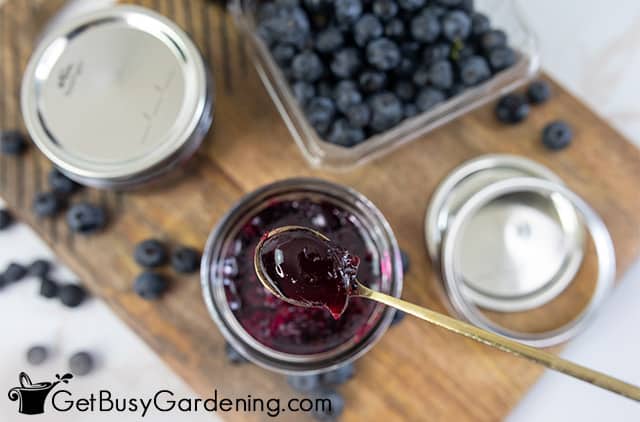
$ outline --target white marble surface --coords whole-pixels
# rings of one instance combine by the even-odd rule
[[[161,362],[159,358],[100,301],[95,299],[75,311],[67,310],[54,301],[46,302],[36,297],[37,282],[29,281],[0,293],[0,327],[5,335],[0,343],[0,387],[5,391],[16,384],[18,370],[28,368],[34,380],[48,379],[52,373],[65,371],[68,354],[80,349],[94,351],[99,358],[99,367],[91,377],[73,379],[75,389],[89,391],[107,387],[126,396],[146,395],[160,387],[166,387],[183,396],[192,395],[190,389]],[[540,39],[544,68],[636,143],[640,145],[640,28],[640,3],[636,0],[618,0],[611,2],[596,0],[533,1],[519,0]],[[637,322],[640,318],[640,261],[624,278],[624,284],[616,291],[591,327],[564,350],[563,356],[640,384],[640,342],[637,335]],[[509,417],[511,422],[576,420],[585,421],[617,421],[640,420],[640,406],[557,374],[547,372]],[[0,268],[13,259],[26,262],[52,253],[25,226],[18,226],[0,235]],[[47,364],[36,368],[27,367],[24,358],[24,351],[34,343],[44,343],[53,347],[55,353]],[[15,403],[0,398],[0,420],[16,420]],[[89,419],[84,414],[74,413],[45,418],[49,420],[79,421]],[[167,421],[176,419],[170,414],[155,414],[148,420]],[[112,415],[91,415],[91,420],[113,420]],[[189,415],[189,420],[211,420],[210,415]],[[60,277],[74,279],[68,272],[58,269]],[[135,420],[139,418],[119,415],[118,420]]]

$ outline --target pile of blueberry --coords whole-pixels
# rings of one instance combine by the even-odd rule
[[[537,80],[530,84],[525,93],[511,93],[504,96],[497,102],[495,109],[495,115],[500,122],[511,125],[523,122],[528,116],[530,112],[531,106],[538,106],[547,102],[552,94],[551,86],[545,80]],[[546,125],[542,133],[542,143],[546,148],[556,151],[566,148],[571,142],[573,138],[573,131],[570,125],[564,121],[560,120],[556,120]]]
[[[152,270],[167,264],[168,260],[176,273],[187,274],[197,272],[200,266],[200,253],[196,250],[190,247],[182,246],[177,247],[169,256],[166,245],[161,241],[157,239],[147,239],[136,245],[134,252],[134,258],[137,264],[146,269],[134,280],[134,291],[141,297],[147,300],[154,300],[159,298],[168,289],[168,279],[162,274]]]
[[[346,147],[357,145],[371,136],[387,131],[405,119],[430,110],[450,98],[489,79],[495,74],[515,64],[518,55],[508,44],[507,35],[501,30],[492,28],[489,17],[475,10],[473,0],[274,0],[262,3],[257,13],[258,33],[270,49],[273,57],[289,80],[293,94],[304,110],[308,120],[322,138],[330,143]]]

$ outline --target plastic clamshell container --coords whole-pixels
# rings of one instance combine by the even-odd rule
[[[539,58],[536,38],[528,26],[515,0],[476,0],[476,9],[490,16],[493,27],[503,30],[509,36],[509,45],[518,52],[518,60],[514,66],[495,75],[489,80],[450,99],[433,109],[406,120],[386,132],[370,137],[365,141],[351,148],[337,146],[323,140],[308,122],[301,108],[294,97],[289,84],[280,68],[273,59],[267,46],[256,33],[256,13],[258,2],[254,0],[235,0],[231,8],[241,29],[246,32],[251,54],[258,74],[297,144],[305,157],[312,166],[335,170],[347,170],[366,163],[385,154],[402,145],[414,140],[439,127],[473,110],[522,85],[531,79],[539,69]]]

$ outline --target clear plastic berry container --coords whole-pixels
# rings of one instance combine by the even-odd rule
[[[526,22],[516,0],[476,0],[476,9],[489,17],[494,28],[503,30],[509,36],[509,45],[519,54],[516,63],[511,67],[496,74],[484,83],[469,89],[434,108],[402,122],[388,131],[370,137],[365,141],[353,147],[343,147],[324,141],[307,121],[303,111],[295,99],[288,82],[273,58],[268,48],[256,32],[256,11],[259,1],[251,0],[234,0],[230,7],[236,18],[237,25],[246,33],[255,66],[260,77],[294,139],[305,157],[312,166],[336,170],[345,170],[364,164],[447,123],[473,110],[526,83],[538,72],[540,66],[536,38]]]
[[[403,280],[401,255],[395,237],[385,218],[373,204],[358,192],[336,184],[316,179],[289,179],[265,186],[245,196],[225,215],[210,235],[203,256],[201,270],[202,291],[210,314],[228,343],[247,359],[260,366],[276,372],[299,375],[325,372],[346,365],[366,353],[381,337],[388,328],[395,313],[394,309],[360,298],[353,298],[343,316],[336,322],[325,309],[309,309],[292,306],[278,300],[260,285],[253,270],[253,250],[263,233],[279,225],[299,224],[317,228],[345,247],[356,242],[356,252],[362,259],[358,274],[359,280],[372,288],[397,297],[401,295]]]

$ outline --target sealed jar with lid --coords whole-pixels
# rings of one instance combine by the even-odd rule
[[[315,373],[331,370],[351,362],[369,350],[387,329],[394,314],[394,309],[360,298],[352,299],[344,315],[337,321],[324,309],[309,309],[297,307],[281,301],[265,290],[256,277],[253,267],[254,249],[263,233],[276,227],[293,224],[313,227],[362,258],[357,277],[371,288],[396,296],[401,294],[403,277],[400,253],[396,240],[385,218],[370,201],[354,190],[328,182],[314,179],[291,179],[268,185],[244,197],[221,221],[210,236],[203,256],[201,280],[204,298],[211,315],[227,341],[249,360],[263,367],[279,372],[297,374]]]
[[[212,122],[213,86],[204,62],[194,43],[175,23],[148,9],[132,6],[118,6],[106,8],[71,18],[55,26],[38,45],[31,58],[24,75],[21,94],[22,110],[26,126],[35,144],[59,169],[71,178],[86,185],[109,188],[129,188],[155,179],[189,158],[201,143]]]

